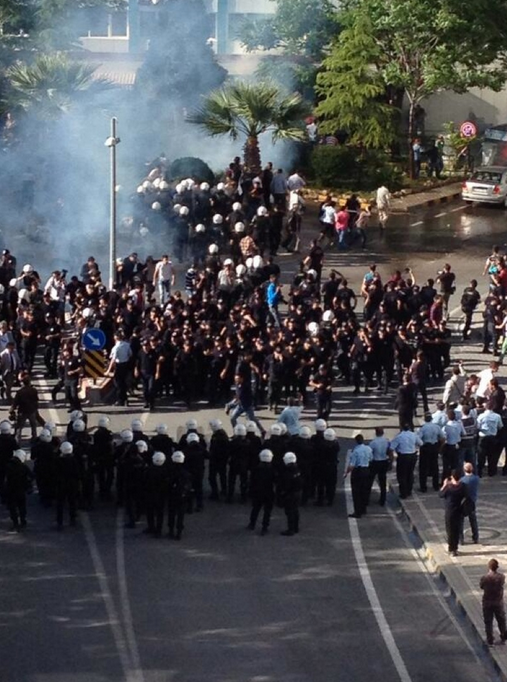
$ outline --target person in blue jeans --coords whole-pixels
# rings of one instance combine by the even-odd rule
[[[274,324],[277,329],[280,329],[281,323],[278,308],[279,303],[283,302],[282,287],[278,284],[276,275],[270,275],[270,282],[267,288],[266,297],[269,313],[273,320]]]
[[[265,430],[257,418],[254,413],[254,404],[252,388],[252,370],[251,365],[252,357],[252,353],[251,349],[245,349],[239,361],[235,371],[235,398],[225,405],[226,414],[230,414],[232,428],[236,426],[238,418],[243,414],[247,415],[248,420],[254,422],[263,436],[265,434]]]

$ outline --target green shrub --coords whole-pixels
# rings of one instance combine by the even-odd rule
[[[320,185],[324,187],[336,187],[349,188],[353,190],[373,190],[385,183],[392,191],[402,187],[402,172],[396,165],[391,163],[387,155],[381,152],[362,150],[347,145],[329,146],[316,146],[311,153],[310,170],[312,178]]]
[[[208,182],[209,184],[213,184],[215,180],[214,174],[210,167],[205,162],[198,158],[194,157],[183,157],[172,162],[169,171],[171,181],[172,180],[179,180],[187,178],[192,178],[197,182]]]

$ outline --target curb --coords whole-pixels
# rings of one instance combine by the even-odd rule
[[[402,501],[399,497],[393,483],[389,481],[388,488],[390,493],[395,497],[404,518],[408,521],[410,529],[419,540],[426,556],[438,576],[447,586],[454,601],[471,626],[483,649],[487,654],[495,670],[503,682],[507,682],[507,666],[502,656],[501,660],[495,650],[486,645],[484,638],[484,627],[481,619],[480,627],[476,618],[469,612],[460,595],[446,573],[446,566],[442,566],[433,549],[420,532],[411,515]]]
[[[451,194],[438,197],[423,200],[419,203],[415,203],[409,206],[397,207],[393,201],[393,213],[407,213],[411,210],[423,207],[429,207],[438,205],[450,202],[461,197],[461,191],[457,191]],[[404,201],[401,198],[400,201]]]

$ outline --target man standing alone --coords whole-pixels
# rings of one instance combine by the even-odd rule
[[[494,646],[493,629],[493,618],[497,618],[496,619],[500,633],[501,643],[505,642],[507,638],[506,624],[504,602],[504,591],[505,575],[498,571],[499,565],[497,559],[491,559],[488,563],[488,573],[481,578],[480,583],[480,587],[483,591],[482,606],[487,642],[489,646]]]

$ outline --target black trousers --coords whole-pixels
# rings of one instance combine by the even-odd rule
[[[164,514],[165,500],[160,496],[156,496],[152,497],[148,496],[146,509],[148,529],[158,535],[160,535],[162,531]]]
[[[127,380],[129,372],[130,367],[128,362],[124,362],[115,365],[114,379],[114,383],[117,394],[117,399],[120,403],[124,404],[127,400]]]
[[[354,512],[355,516],[361,516],[365,513],[367,508],[370,485],[370,467],[356,467],[352,470],[351,477],[351,484]]]
[[[232,502],[235,492],[236,479],[239,475],[240,485],[240,493],[242,501],[246,500],[247,495],[248,483],[248,473],[246,469],[242,470],[238,470],[231,467],[229,470],[228,478],[227,495],[227,499]]]
[[[494,641],[493,632],[493,619],[496,619],[501,638],[504,642],[507,638],[507,633],[505,611],[503,600],[502,602],[495,604],[491,604],[483,603],[483,617],[485,626],[487,642],[491,645]]]
[[[414,471],[417,459],[417,455],[413,453],[411,454],[398,454],[396,472],[400,497],[403,499],[411,495],[413,487],[414,477]]]
[[[389,460],[376,461],[372,461],[370,465],[370,478],[368,498],[367,505],[371,494],[371,489],[376,477],[378,480],[380,491],[379,505],[383,506],[385,505],[387,484],[387,473],[389,466]]]
[[[63,526],[63,521],[64,509],[66,504],[68,505],[69,515],[71,523],[75,521],[77,514],[77,490],[73,489],[59,489],[56,497],[57,505],[57,522],[58,526]]]
[[[486,436],[479,438],[478,447],[478,461],[477,472],[479,476],[482,476],[484,467],[487,463],[488,469],[488,476],[494,476],[497,472],[498,460],[501,452],[501,448],[498,444],[495,436]]]
[[[217,479],[220,485],[220,492],[223,496],[227,494],[227,488],[226,461],[218,461],[215,457],[209,461],[209,469],[208,478],[212,493],[212,497],[217,498],[219,493]]]
[[[331,505],[334,500],[337,482],[337,468],[325,469],[319,473],[317,480],[317,502],[322,503],[325,497],[327,503]]]
[[[447,536],[448,548],[450,552],[457,551],[458,547],[461,525],[461,520],[462,516],[460,511],[452,511],[450,512],[446,510],[445,517],[446,532]]]
[[[274,499],[272,495],[268,497],[253,498],[252,508],[250,516],[250,523],[252,527],[255,527],[260,511],[263,510],[262,528],[267,529],[270,524],[271,515],[274,504]]]
[[[184,499],[174,500],[170,499],[168,505],[168,529],[170,535],[174,535],[174,531],[176,530],[176,536],[181,538],[181,534],[184,528],[184,524],[185,510],[188,502]]]
[[[287,518],[288,531],[294,533],[299,533],[299,497],[291,497],[284,500],[284,508],[285,514]]]
[[[449,477],[452,471],[458,467],[458,456],[459,452],[457,447],[453,445],[449,445],[445,444],[442,450],[442,481]]]
[[[23,491],[18,493],[10,493],[8,496],[8,506],[10,518],[14,526],[17,527],[26,523],[26,495]]]
[[[427,478],[431,476],[432,482],[432,486],[435,491],[439,489],[439,467],[438,462],[439,446],[438,442],[434,444],[426,443],[420,447],[419,466],[419,484],[422,491],[427,491]]]

